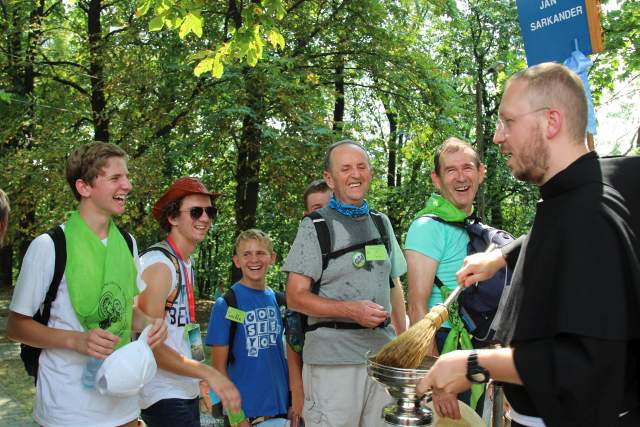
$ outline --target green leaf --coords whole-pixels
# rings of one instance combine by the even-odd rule
[[[222,76],[224,69],[224,67],[222,63],[220,62],[216,62],[213,67],[211,71],[213,77],[215,78],[219,78]]]
[[[11,103],[11,96],[10,94],[5,92],[2,90],[0,90],[0,101],[6,102],[7,103]]]
[[[162,29],[164,25],[164,16],[162,15],[156,15],[149,23],[149,31],[153,32],[162,30]]]
[[[184,19],[184,18],[177,16],[172,16],[165,18],[164,23],[166,28],[170,30],[175,29],[180,27]]]
[[[192,13],[188,13],[185,17],[180,28],[179,33],[179,37],[182,39],[191,32],[195,34],[199,39],[202,35],[202,29],[203,19],[199,16]]]
[[[194,74],[198,77],[204,73],[211,71],[214,63],[214,59],[210,57],[204,59],[198,63],[194,69]]]
[[[138,7],[136,10],[136,16],[140,17],[145,15],[147,14],[152,3],[152,0],[139,0],[138,3]]]
[[[278,49],[279,48],[283,49],[285,46],[285,42],[284,38],[277,30],[273,29],[267,33],[267,39],[271,44],[274,48]]]

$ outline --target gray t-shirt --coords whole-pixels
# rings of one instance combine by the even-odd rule
[[[346,253],[337,258],[329,260],[327,268],[323,274],[321,251],[316,231],[311,219],[305,218],[302,222],[282,270],[297,273],[309,277],[315,282],[322,276],[319,295],[325,298],[343,301],[348,300],[369,300],[383,306],[386,311],[391,312],[389,277],[399,277],[407,271],[406,262],[395,237],[392,227],[387,217],[383,215],[384,221],[391,244],[391,252],[385,261],[366,261],[360,269],[354,265],[354,254],[358,252],[365,253],[365,248]],[[306,334],[303,356],[305,364],[361,364],[365,362],[365,354],[370,351],[376,352],[395,336],[391,325],[385,328],[365,329],[341,329],[319,328]],[[373,221],[368,215],[360,218],[352,218],[339,214],[334,210],[326,207],[317,211],[326,221],[329,229],[332,246],[331,250],[335,251],[380,237]],[[352,322],[354,320],[309,317],[309,324],[330,320]]]

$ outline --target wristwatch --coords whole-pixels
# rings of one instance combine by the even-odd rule
[[[467,362],[467,370],[466,377],[471,383],[476,384],[483,384],[488,382],[490,378],[489,371],[478,364],[478,355],[476,350],[472,350],[468,357]]]

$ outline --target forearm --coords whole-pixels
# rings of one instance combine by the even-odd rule
[[[289,379],[289,383],[292,393],[302,392],[303,388],[302,381],[302,364],[301,355],[292,350],[288,344],[287,346],[287,359]]]
[[[492,379],[502,382],[506,382],[519,385],[522,385],[522,381],[514,363],[513,348],[499,348],[497,349],[488,349],[478,350],[478,364],[488,370]]]
[[[26,344],[30,346],[44,349],[51,348],[60,348],[80,352],[79,343],[83,337],[84,332],[58,329],[49,327],[41,324],[29,317],[14,312],[10,312],[7,320],[6,335],[9,339]]]
[[[140,332],[147,326],[152,323],[152,318],[144,313],[138,306],[133,306],[132,327],[133,332]]]
[[[177,352],[165,344],[161,344],[154,350],[154,354],[158,367],[165,370],[178,375],[201,379],[206,379],[211,373],[211,368],[205,364],[189,358]]]
[[[392,308],[391,317],[392,325],[394,326],[397,336],[406,330],[406,312],[404,294],[401,281],[397,277],[394,281],[394,288],[391,289],[391,304]]]
[[[423,319],[427,313],[427,302],[431,296],[434,280],[438,266],[438,261],[412,250],[406,250],[405,254],[408,266],[407,276],[408,280],[408,312],[411,326],[412,325]]]
[[[354,315],[350,305],[350,301],[340,301],[327,298],[316,295],[309,291],[300,290],[288,296],[287,302],[290,309],[313,317],[333,317],[352,318]]]
[[[408,313],[409,317],[410,325],[412,325],[423,319],[427,315],[426,305],[424,302],[414,301],[410,300],[408,306]]]
[[[211,346],[211,366],[223,375],[228,378],[227,366],[228,358],[228,346]]]

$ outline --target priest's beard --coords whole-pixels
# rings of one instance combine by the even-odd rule
[[[539,124],[534,130],[529,144],[524,146],[519,156],[520,167],[517,171],[514,167],[514,175],[517,179],[533,183],[539,185],[543,183],[546,174],[549,168],[549,151],[545,143]]]

